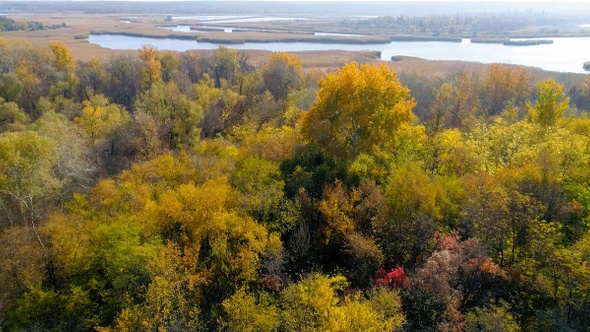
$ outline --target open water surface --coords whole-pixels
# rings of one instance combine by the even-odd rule
[[[223,45],[229,48],[241,50],[250,49],[278,51],[341,50],[355,51],[366,50],[381,51],[381,59],[388,60],[395,55],[412,56],[432,60],[451,60],[514,64],[537,67],[550,71],[580,73],[587,73],[583,68],[583,63],[590,60],[590,37],[576,37],[574,38],[551,38],[555,43],[531,46],[505,46],[501,44],[487,44],[471,43],[469,39],[464,39],[461,43],[451,42],[400,42],[396,41],[386,44],[351,44],[329,43],[289,42],[251,43]],[[223,44],[204,42],[198,42],[194,40],[164,39],[103,34],[99,35],[91,34],[88,41],[109,49],[138,49],[147,44],[151,44],[161,50],[171,50],[182,51],[204,49],[216,49]]]

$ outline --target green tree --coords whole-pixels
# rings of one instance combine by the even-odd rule
[[[7,131],[14,131],[23,130],[30,120],[29,116],[21,110],[19,108],[17,104],[13,102],[5,102],[0,96],[0,133]]]
[[[134,121],[139,133],[136,138],[135,145],[141,155],[148,158],[159,154],[169,149],[186,148],[193,146],[199,140],[200,132],[198,126],[202,116],[202,108],[196,103],[190,100],[180,92],[174,83],[164,83],[160,81],[152,84],[150,88],[139,96],[135,103]]]
[[[37,286],[42,282],[44,271],[43,267],[47,262],[45,253],[42,247],[38,245],[36,235],[30,227],[19,225],[0,231],[0,255],[2,262],[0,266],[0,283],[3,285],[0,288],[0,321],[4,323],[6,319],[7,309],[13,307],[15,303],[28,288]]]
[[[86,204],[84,214],[53,215],[41,231],[48,240],[48,252],[54,269],[46,272],[51,276],[45,282],[29,288],[10,311],[8,322],[12,329],[29,329],[40,328],[50,330],[68,330],[91,331],[97,327],[111,324],[122,308],[143,298],[148,281],[148,262],[152,261],[161,245],[158,238],[146,237],[140,224],[127,216],[94,216]]]
[[[268,160],[252,157],[248,157],[237,162],[235,171],[231,178],[232,185],[240,193],[239,202],[241,208],[258,221],[264,224],[270,229],[276,231],[284,231],[292,226],[293,221],[286,218],[285,210],[288,210],[288,204],[284,198],[284,193],[283,191],[284,183],[281,178],[278,164],[267,161]]]
[[[114,103],[124,105],[129,110],[133,110],[133,105],[137,95],[141,89],[141,76],[143,68],[142,63],[139,58],[129,55],[120,56],[111,58],[106,67],[110,79],[106,88],[107,92],[104,94]]]
[[[95,57],[86,62],[82,62],[77,68],[76,75],[78,78],[79,88],[79,96],[89,100],[94,94],[106,93],[108,86],[112,82],[109,82],[109,76],[103,64],[98,58]]]
[[[18,77],[15,73],[3,73],[0,79],[0,98],[2,98],[8,102],[16,102],[18,101],[23,90],[23,86]]]
[[[247,60],[243,53],[220,46],[216,51],[211,62],[208,66],[208,68],[214,79],[216,89],[226,85],[231,86],[237,81],[247,63]]]
[[[59,180],[61,187],[58,202],[63,204],[70,199],[74,192],[87,193],[94,183],[94,177],[98,169],[96,163],[98,156],[89,154],[91,148],[88,138],[73,122],[68,120],[63,114],[59,114],[49,107],[38,120],[30,126],[30,129],[36,131],[40,135],[50,140],[55,148],[53,154],[55,161],[53,168],[53,175]]]
[[[494,305],[484,308],[477,308],[473,311],[467,314],[467,322],[466,331],[471,332],[479,331],[481,332],[485,331],[502,332],[520,332],[521,329],[513,315],[509,311],[510,307],[507,303],[502,301],[499,305]]]
[[[262,76],[265,88],[272,94],[275,99],[285,99],[291,91],[299,88],[304,83],[304,79],[301,62],[297,57],[283,52],[277,52],[273,53],[262,71]]]
[[[195,87],[195,92],[197,97],[195,102],[204,110],[203,118],[200,125],[204,137],[214,137],[230,127],[241,122],[241,117],[246,110],[239,110],[240,101],[244,99],[237,93],[228,88],[219,88],[215,87],[214,80],[206,74]]]
[[[54,146],[50,140],[34,132],[27,131],[15,133],[6,133],[0,134],[0,207],[3,211],[1,219],[0,229],[10,225],[23,224],[31,226],[36,234],[37,223],[44,219],[47,209],[55,198],[61,185],[54,176],[53,169],[55,161],[53,154]],[[39,242],[43,245],[40,237]]]

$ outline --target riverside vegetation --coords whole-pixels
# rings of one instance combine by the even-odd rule
[[[431,76],[398,75],[385,66],[351,62],[335,70],[304,69],[296,55],[276,53],[254,66],[244,54],[221,47],[214,52],[162,52],[148,45],[134,53],[77,62],[61,42],[39,45],[0,39],[0,288],[0,329],[7,331],[499,331],[586,330],[590,323],[590,232],[588,228],[590,199],[590,79],[566,87],[552,79],[534,80],[525,68],[492,64],[484,72],[460,71],[435,81]]]
[[[227,44],[242,44],[250,42],[297,42],[368,44],[367,48],[371,49],[371,44],[387,44],[392,41],[445,41],[458,42],[465,38],[480,41],[498,41],[533,47],[539,41],[515,42],[510,39],[553,38],[590,36],[587,26],[590,19],[587,14],[590,8],[587,4],[578,2],[563,2],[559,6],[543,3],[530,4],[522,3],[481,3],[475,8],[468,4],[458,2],[444,3],[400,3],[353,1],[336,4],[329,2],[278,3],[266,2],[262,5],[254,1],[225,2],[221,5],[216,1],[202,1],[198,4],[182,1],[151,2],[138,6],[136,2],[84,2],[58,1],[42,2],[2,1],[0,5],[0,12],[26,28],[27,22],[40,23],[45,27],[64,27],[56,30],[8,32],[3,37],[13,39],[25,38],[40,44],[46,43],[48,39],[62,42],[80,59],[87,60],[96,55],[104,59],[110,52],[83,42],[90,34],[118,34],[156,38],[186,39]],[[190,29],[179,31],[171,31],[167,29],[179,25]]]

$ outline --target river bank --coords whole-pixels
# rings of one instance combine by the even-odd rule
[[[577,50],[582,49],[590,49],[590,37],[574,38],[555,38],[553,43],[540,43],[534,46],[522,47],[510,47],[498,44],[472,43],[469,39],[464,39],[460,42],[450,41],[413,40],[409,41],[394,41],[387,43],[367,44],[336,42],[329,43],[321,42],[322,38],[311,41],[247,42],[236,44],[226,44],[201,38],[186,40],[138,37],[125,35],[99,34],[91,34],[87,41],[111,49],[138,49],[146,44],[150,44],[162,50],[173,50],[178,51],[216,49],[221,45],[241,50],[259,50],[292,52],[303,51],[328,51],[335,50],[358,51],[369,51],[380,55],[381,60],[389,60],[393,56],[405,56],[416,57],[431,60],[469,61],[487,63],[503,63],[529,66],[551,71],[577,73],[585,73],[583,65],[587,60],[586,56]]]

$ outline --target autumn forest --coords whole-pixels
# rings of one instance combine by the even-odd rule
[[[523,67],[494,64],[480,72],[460,71],[435,84],[426,77],[401,76],[382,62],[350,62],[335,70],[305,68],[296,55],[278,52],[255,64],[243,53],[223,47],[211,52],[166,52],[147,45],[133,53],[77,62],[65,45],[55,41],[43,46],[0,38],[0,331],[588,331],[590,322],[590,79],[567,88],[552,78],[536,79]]]

